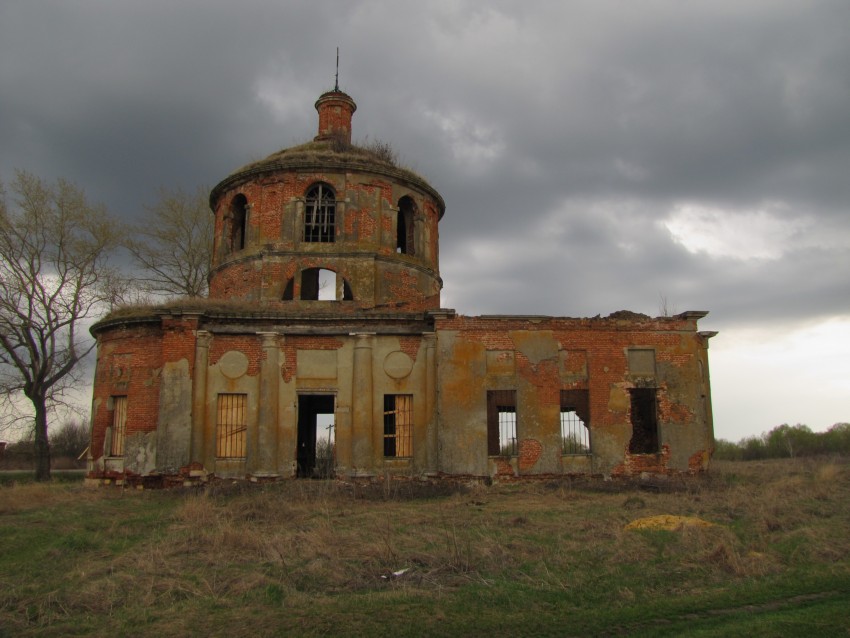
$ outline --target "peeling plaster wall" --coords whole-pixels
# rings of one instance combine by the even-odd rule
[[[705,357],[705,343],[697,333],[694,318],[571,319],[567,318],[461,317],[438,320],[439,363],[438,390],[440,470],[452,474],[493,475],[540,475],[570,473],[627,474],[704,469],[712,441],[711,424],[704,407],[707,401],[700,361]],[[516,390],[518,455],[514,460],[487,456],[487,390]],[[589,391],[592,456],[561,455],[560,390],[585,389]],[[637,387],[657,388],[659,453],[637,455],[628,453],[632,431],[629,389]],[[632,371],[629,367],[629,351],[651,352],[654,368]]]
[[[156,433],[157,470],[165,474],[177,473],[179,469],[189,463],[191,427],[192,386],[188,361],[183,360],[165,363],[162,370],[159,423]],[[128,449],[126,456],[130,459],[131,455]]]
[[[130,474],[143,475],[148,475],[156,470],[157,440],[157,433],[153,432],[147,433],[138,433],[128,436],[125,443],[124,470]]]
[[[258,321],[163,317],[161,329],[103,331],[98,364],[111,371],[123,355],[132,357],[135,377],[144,381],[133,386],[128,406],[140,411],[147,396],[158,409],[153,425],[128,427],[127,445],[136,432],[155,433],[126,452],[124,470],[143,474],[152,470],[171,475],[192,463],[217,476],[291,478],[296,472],[298,403],[301,394],[331,394],[335,397],[336,469],[340,475],[375,476],[387,472],[417,476],[435,473],[505,478],[573,474],[625,475],[697,471],[706,468],[712,441],[705,345],[692,318],[595,319],[439,316],[435,319],[436,331],[386,335],[378,322],[374,333],[286,334],[285,329],[270,332]],[[518,453],[514,458],[490,457],[487,450],[487,391],[514,390],[516,395]],[[248,407],[246,459],[216,459],[217,396],[222,394],[245,393]],[[412,455],[408,458],[383,458],[383,402],[385,394],[413,395],[414,421]],[[560,390],[588,391],[592,455],[565,455],[561,450]],[[659,452],[651,454],[630,454],[632,432],[630,389],[645,387],[656,389]],[[110,424],[107,398],[122,388],[132,388],[125,374],[102,374],[99,367],[93,439],[106,442]],[[120,460],[113,459],[104,466],[120,472]],[[203,374],[192,368],[202,360]]]
[[[93,387],[90,457],[93,464],[109,454],[110,441],[107,436],[113,423],[113,397],[127,396],[126,434],[128,438],[135,434],[156,432],[158,422],[162,359],[162,333],[160,320],[121,326],[98,338],[96,371]]]

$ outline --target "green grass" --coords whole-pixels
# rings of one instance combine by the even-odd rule
[[[9,487],[14,485],[27,484],[35,482],[34,472],[31,470],[6,470],[0,472],[0,487]],[[82,483],[86,470],[53,470],[51,473],[53,483]]]
[[[222,484],[204,492],[86,489],[74,484],[22,485],[0,488],[0,636],[263,636],[280,635],[417,636],[421,635],[682,636],[847,634],[850,597],[850,467],[842,461],[788,461],[718,464],[709,476],[691,481],[674,481],[659,493],[644,492],[627,485],[564,483],[466,488],[447,495],[445,488],[417,491],[404,484],[366,489],[321,482],[299,482],[253,487]],[[715,524],[711,527],[628,531],[623,527],[634,519],[659,514],[697,516]]]

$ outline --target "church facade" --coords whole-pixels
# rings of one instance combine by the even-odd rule
[[[215,477],[266,480],[319,476],[366,479],[390,474],[416,478],[449,476],[500,480],[585,474],[605,476],[697,472],[707,468],[713,444],[707,332],[698,331],[701,310],[654,318],[624,311],[605,317],[465,316],[441,307],[438,228],[446,207],[441,195],[421,177],[396,165],[381,146],[363,148],[351,144],[351,124],[356,105],[349,95],[335,89],[318,98],[319,130],[313,142],[286,149],[236,171],[213,188],[209,200],[216,221],[209,299],[112,313],[91,328],[98,343],[88,475],[91,481],[196,482]]]

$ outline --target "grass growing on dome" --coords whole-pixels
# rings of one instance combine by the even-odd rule
[[[390,143],[377,139],[354,143],[350,143],[343,139],[337,139],[310,141],[280,150],[262,159],[254,161],[236,170],[233,174],[248,172],[267,166],[272,166],[276,164],[338,162],[361,166],[367,169],[376,165],[406,173],[415,178],[424,181],[423,177],[399,161],[398,153]]]
[[[127,320],[157,317],[161,314],[170,313],[180,314],[189,313],[212,313],[253,314],[262,313],[263,309],[256,301],[216,299],[197,297],[182,297],[158,303],[147,303],[119,305],[112,309],[101,321]]]

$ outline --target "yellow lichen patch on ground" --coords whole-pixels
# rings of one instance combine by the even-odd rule
[[[670,515],[657,515],[638,519],[628,523],[625,527],[626,530],[640,529],[661,530],[667,530],[672,531],[684,526],[709,527],[716,525],[697,517]]]

